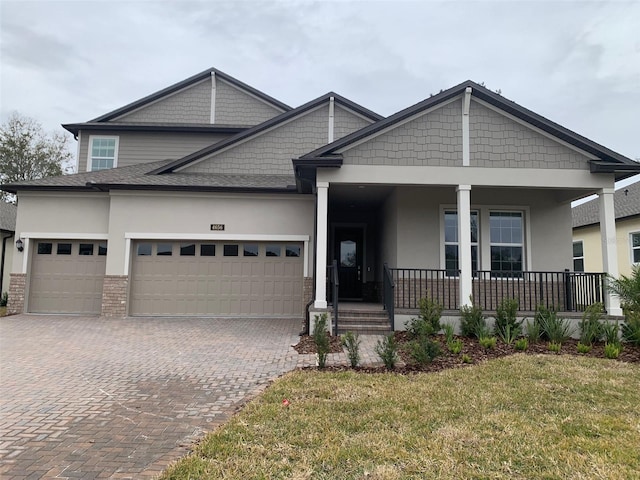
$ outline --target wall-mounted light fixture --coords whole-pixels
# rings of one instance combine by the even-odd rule
[[[24,244],[22,239],[20,237],[16,242],[16,247],[20,253],[21,252],[24,250]]]

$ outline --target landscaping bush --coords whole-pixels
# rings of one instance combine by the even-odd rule
[[[351,332],[349,331],[344,334],[341,339],[343,346],[345,346],[347,350],[347,354],[350,364],[353,368],[357,367],[360,361],[359,349],[361,342],[357,333]]]
[[[484,348],[488,350],[495,348],[497,341],[496,337],[493,337],[483,336],[478,339],[480,345]]]
[[[603,335],[603,326],[601,320],[604,313],[604,309],[602,303],[597,302],[587,307],[582,317],[582,319],[579,325],[580,333],[580,342],[584,345],[591,345],[601,339]]]
[[[621,333],[624,340],[640,347],[640,265],[635,265],[630,276],[621,275],[618,279],[610,278],[608,286],[620,299],[621,304],[625,317],[625,322],[622,326]]]
[[[521,338],[517,340],[516,341],[514,346],[516,350],[523,351],[527,350],[529,343],[527,339],[528,338]]]
[[[617,359],[621,351],[621,348],[619,344],[618,345],[614,344],[606,344],[604,350],[605,357],[609,359]]]
[[[446,323],[442,326],[443,332],[444,330],[445,339],[446,343],[451,343],[454,339],[454,334],[455,330],[453,325],[450,323]]]
[[[552,352],[559,353],[561,349],[561,343],[559,343],[551,341],[548,345],[548,350]]]
[[[617,323],[606,322],[602,324],[602,334],[604,338],[605,343],[615,345],[620,347],[620,337],[619,335],[620,331],[619,327]]]
[[[3,292],[1,297],[0,298],[0,307],[6,307],[8,302],[8,294],[7,292]]]
[[[463,344],[462,340],[458,339],[456,339],[447,342],[447,347],[451,353],[455,354],[459,354],[463,348]]]
[[[407,333],[414,339],[434,334],[441,330],[440,320],[443,307],[437,302],[423,297],[419,302],[420,313],[418,318],[413,318],[405,324]]]
[[[535,322],[540,326],[541,338],[551,341],[553,343],[561,344],[570,338],[573,331],[573,329],[568,321],[559,317],[555,311],[539,306],[536,312]]]
[[[623,340],[630,343],[635,346],[640,347],[640,312],[627,312],[625,316],[625,320],[621,327],[621,334]]]
[[[319,368],[325,368],[327,357],[330,351],[330,343],[329,334],[327,330],[328,324],[327,315],[324,313],[320,315],[315,315],[315,322],[312,337],[313,335],[314,342],[316,346],[318,365]]]
[[[496,310],[494,329],[494,334],[502,339],[506,337],[510,338],[513,340],[504,342],[510,344],[522,332],[522,321],[517,321],[517,313],[519,305],[518,300],[505,298],[501,301]]]
[[[384,364],[386,368],[390,370],[394,368],[396,363],[398,359],[398,349],[394,334],[392,333],[383,338],[382,340],[378,340],[377,345],[376,343],[375,351],[381,359]]]
[[[441,354],[440,345],[427,336],[423,336],[414,340],[413,340],[406,345],[407,352],[416,363],[423,366],[431,363],[435,357]]]
[[[460,309],[461,313],[461,332],[463,336],[480,338],[482,336],[486,336],[488,327],[486,323],[486,318],[483,313],[481,307],[473,305],[470,306],[466,305]]]
[[[592,348],[593,347],[589,344],[584,344],[580,342],[578,342],[577,347],[577,352],[581,354],[585,354],[590,352]]]

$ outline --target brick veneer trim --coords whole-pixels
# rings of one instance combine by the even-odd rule
[[[103,285],[102,308],[102,315],[109,317],[126,317],[127,309],[128,276],[112,275],[105,275]]]
[[[10,273],[10,285],[8,294],[7,313],[10,314],[16,314],[24,312],[25,301],[26,281],[26,274],[20,273]]]

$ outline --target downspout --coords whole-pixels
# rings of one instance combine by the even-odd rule
[[[2,237],[2,253],[0,263],[0,296],[3,292],[2,291],[2,287],[4,279],[5,256],[6,254],[6,241],[14,236],[13,234],[8,235],[10,236]]]

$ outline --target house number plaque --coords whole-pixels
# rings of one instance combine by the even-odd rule
[[[224,231],[225,229],[225,224],[211,224],[210,226],[210,230],[213,231]]]

